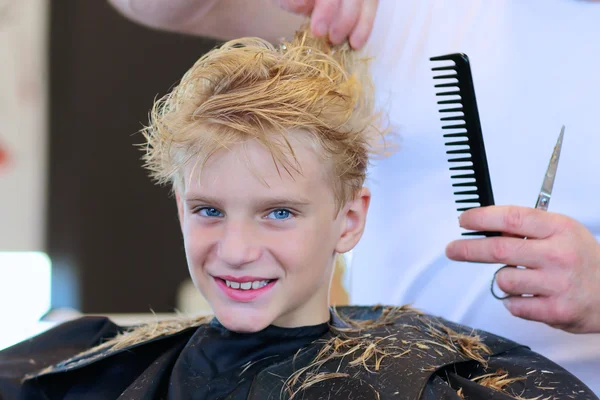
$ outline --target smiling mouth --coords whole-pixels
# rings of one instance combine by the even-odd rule
[[[224,294],[232,300],[237,302],[248,303],[256,300],[270,292],[275,286],[278,279],[265,279],[257,277],[251,277],[237,278],[228,276],[226,277],[214,277],[215,282]]]
[[[275,281],[276,279],[257,280],[241,282],[237,281],[229,280],[221,278],[216,278],[225,284],[227,288],[230,288],[235,290],[246,291],[255,290],[263,288],[270,283]]]

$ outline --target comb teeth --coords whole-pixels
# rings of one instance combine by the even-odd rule
[[[443,117],[439,119],[442,121],[451,121],[460,120],[464,120],[464,116],[454,116],[450,117]]]
[[[443,101],[439,101],[436,103],[442,105],[451,104],[461,104],[461,100],[444,100]]]
[[[449,134],[444,134],[443,137],[446,138],[464,137],[467,137],[465,133],[451,133]]]
[[[467,166],[462,166],[450,167],[449,169],[452,171],[463,170],[467,170],[472,171],[473,169],[472,165],[465,165]]]
[[[466,174],[456,175],[451,176],[451,178],[456,179],[475,179],[475,174],[471,173],[470,174]]]
[[[455,195],[475,195],[479,193],[475,190],[468,190],[470,191],[466,191],[454,192]]]
[[[460,91],[453,91],[449,92],[442,92],[436,93],[436,95],[441,96],[445,96],[460,95]]]
[[[441,67],[436,67],[432,68],[432,71],[440,71],[451,70],[455,70],[455,67],[453,66],[443,66]],[[437,61],[433,59],[435,58],[431,58],[432,61]]]
[[[494,205],[493,196],[485,151],[468,57],[464,54],[459,53],[430,58],[435,62],[443,61],[452,64],[432,67],[432,71],[441,73],[433,77],[435,82],[434,87],[443,90],[436,93],[439,99],[436,104],[453,106],[440,108],[442,126],[442,130],[448,131],[442,135],[447,139],[445,145],[449,147],[445,154],[458,157],[448,159],[451,171],[461,171],[450,178],[456,181],[451,186],[460,190],[453,192],[457,196],[456,203],[461,206],[456,210],[461,212],[477,207]],[[463,232],[464,236],[498,236],[498,232]]]
[[[442,113],[449,112],[463,112],[463,108],[461,107],[456,107],[458,108],[441,109],[438,111]]]
[[[458,75],[456,74],[448,74],[450,75],[446,75],[434,76],[434,79],[458,79]]]

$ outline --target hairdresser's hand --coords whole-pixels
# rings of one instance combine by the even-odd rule
[[[339,44],[348,40],[352,48],[359,49],[364,46],[372,30],[379,0],[272,0],[282,8],[293,13],[311,16],[311,29],[314,35],[319,37],[328,36],[330,41],[334,44]]]
[[[467,240],[458,240],[449,244],[446,250],[447,257],[455,260],[523,266],[527,269],[504,268],[497,275],[498,287],[512,296],[503,303],[513,315],[526,319],[543,322],[553,327],[576,333],[600,332],[600,245],[593,235],[581,224],[566,216],[530,208],[511,206],[493,206],[468,210],[462,214],[459,221],[461,226],[470,230],[495,231],[503,232],[506,236]],[[520,297],[524,294],[534,295],[534,297]]]

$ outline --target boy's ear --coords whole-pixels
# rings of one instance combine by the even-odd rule
[[[184,212],[184,205],[180,194],[178,190],[175,190],[175,195],[178,211],[179,220],[181,229],[183,230]]]
[[[367,214],[370,202],[371,196],[369,189],[363,187],[357,195],[354,200],[349,201],[345,207],[342,210],[343,215],[341,216],[344,220],[342,223],[342,231],[335,250],[338,253],[344,253],[353,249],[359,241],[362,236],[365,227]]]

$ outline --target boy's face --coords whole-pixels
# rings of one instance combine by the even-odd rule
[[[202,170],[201,179],[196,176],[190,177],[193,170],[193,164],[184,171],[185,191],[176,195],[190,273],[196,286],[208,301],[220,322],[229,329],[240,332],[253,332],[261,330],[271,324],[284,327],[314,325],[329,320],[328,295],[335,253],[347,252],[354,247],[362,234],[370,197],[365,188],[355,200],[347,202],[337,215],[332,187],[327,178],[329,169],[316,154],[301,131],[290,135],[290,140],[303,174],[290,171],[291,177],[280,164],[280,176],[269,151],[255,141],[235,145],[212,156]]]

